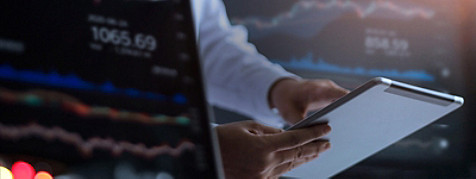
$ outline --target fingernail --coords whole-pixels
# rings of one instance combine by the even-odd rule
[[[331,146],[329,142],[327,142],[324,146],[325,151],[326,150],[330,148]]]
[[[325,133],[329,133],[331,131],[331,127],[327,125],[326,126],[324,129]]]

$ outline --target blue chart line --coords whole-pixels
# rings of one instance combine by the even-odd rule
[[[365,3],[347,0],[314,0],[312,1],[302,0],[297,2],[287,11],[272,17],[259,17],[233,18],[232,21],[234,24],[238,24],[246,26],[250,32],[250,39],[257,39],[269,36],[276,33],[282,33],[298,37],[305,38],[311,37],[318,33],[330,23],[347,14],[354,13],[358,18],[363,19],[371,17],[376,18],[403,20],[410,20],[418,18],[425,20],[430,20],[436,15],[434,10],[426,8],[421,8],[414,4],[394,1],[383,1],[377,0],[370,3]]]
[[[57,72],[53,71],[49,73],[45,73],[38,71],[22,70],[18,70],[7,64],[2,64],[4,65],[0,65],[0,78],[14,81],[31,83],[51,86],[56,87],[75,89],[87,91],[96,91],[109,94],[120,95],[125,95],[136,98],[141,98],[161,101],[165,101],[170,100],[178,104],[183,104],[187,103],[187,98],[183,94],[179,93],[172,96],[168,96],[152,92],[141,91],[137,89],[131,88],[117,88],[111,81],[107,81],[100,85],[85,81],[79,77],[73,74],[67,75],[61,75]]]
[[[321,59],[316,62],[314,60],[312,54],[309,54],[304,57],[300,59],[292,58],[290,61],[272,60],[271,61],[280,65],[287,69],[302,70],[307,70],[319,72],[325,72],[343,74],[349,75],[368,76],[375,77],[380,76],[392,78],[401,79],[421,81],[435,81],[435,77],[423,70],[415,70],[401,71],[394,69],[367,69],[363,67],[343,67],[333,64],[327,62]]]

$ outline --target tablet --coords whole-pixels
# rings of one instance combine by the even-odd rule
[[[287,173],[286,176],[305,178],[325,178],[333,176],[364,159],[433,122],[458,108],[463,105],[464,101],[462,97],[456,96],[418,87],[384,78],[379,77],[371,80],[340,99],[287,129],[292,130],[320,123],[328,123],[332,128],[332,132],[325,137],[330,140],[332,145],[331,149],[323,153],[315,160],[301,166]]]

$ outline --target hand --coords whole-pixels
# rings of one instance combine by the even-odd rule
[[[285,131],[262,125],[252,121],[243,121],[217,126],[216,129],[218,136],[223,164],[226,178],[276,178],[288,171],[300,165],[318,157],[318,154],[330,148],[330,144],[328,141],[318,140],[332,129],[327,124],[318,125],[307,128],[290,131]]]
[[[288,122],[292,124],[296,123],[303,119],[308,111],[317,110],[326,106],[341,97],[349,93],[349,91],[341,87],[329,80],[305,80],[283,79],[276,82],[271,89],[269,96],[270,106],[273,108],[277,108],[283,118]]]

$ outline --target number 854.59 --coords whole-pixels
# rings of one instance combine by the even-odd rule
[[[129,31],[103,27],[92,26],[91,28],[93,35],[93,39],[102,43],[107,44],[120,45],[126,47],[131,47],[136,48],[142,50],[148,50],[153,51],[157,48],[157,44],[156,40],[154,36],[140,33],[135,34],[131,34]]]

